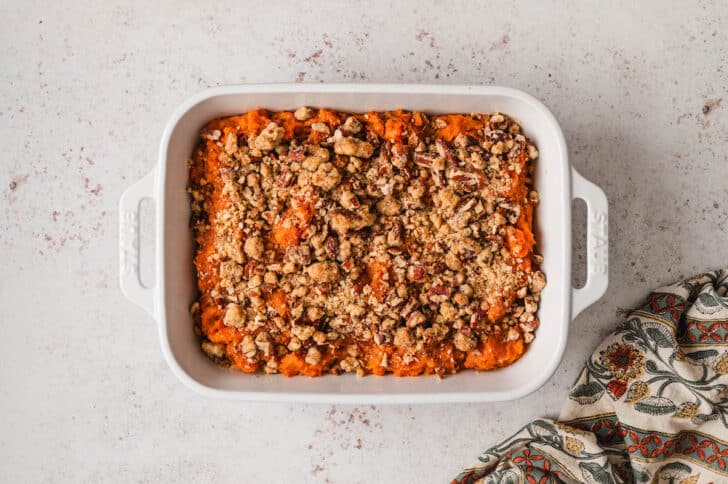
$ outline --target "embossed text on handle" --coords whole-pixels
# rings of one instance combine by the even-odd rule
[[[121,213],[120,234],[120,267],[122,274],[129,274],[134,272],[139,260],[139,232],[138,213],[125,211]]]
[[[607,261],[608,259],[608,216],[606,212],[600,211],[595,211],[592,217],[591,226],[593,229],[589,237],[592,242],[589,252],[591,271],[607,275],[608,269]]]

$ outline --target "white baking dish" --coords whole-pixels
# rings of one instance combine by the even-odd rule
[[[565,141],[557,121],[544,105],[524,92],[502,87],[470,86],[344,84],[277,84],[220,87],[202,92],[183,104],[170,119],[162,138],[157,167],[123,194],[120,203],[120,284],[125,295],[148,311],[157,320],[162,349],[171,369],[189,387],[207,396],[246,400],[323,402],[332,403],[420,403],[506,400],[521,397],[539,388],[553,374],[564,352],[570,320],[604,294],[607,286],[607,200],[602,190],[579,175],[569,164]],[[327,107],[348,111],[389,110],[396,108],[434,112],[504,112],[514,117],[537,145],[541,154],[535,180],[541,199],[536,216],[537,238],[544,261],[542,268],[548,279],[539,311],[541,325],[526,354],[512,366],[489,372],[467,371],[441,379],[434,377],[357,377],[353,375],[287,378],[280,375],[248,375],[217,367],[201,352],[188,309],[197,295],[192,263],[194,247],[189,226],[190,209],[186,191],[187,165],[202,126],[212,118],[236,114],[260,107],[276,110],[290,110],[302,105]],[[571,198],[584,199],[588,209],[588,275],[585,287],[577,289],[571,287]],[[148,197],[156,203],[156,287],[145,288],[139,280],[139,204]]]

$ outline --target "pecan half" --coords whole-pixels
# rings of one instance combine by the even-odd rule
[[[337,237],[332,235],[327,237],[325,243],[325,251],[328,257],[332,259],[336,259],[338,255],[339,247],[339,241]]]

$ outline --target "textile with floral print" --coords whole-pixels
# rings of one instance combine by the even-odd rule
[[[634,310],[596,350],[586,363],[573,388],[558,420],[536,419],[507,440],[483,452],[475,463],[460,473],[452,483],[554,483],[558,482],[625,483],[653,482],[658,483],[693,484],[728,481],[728,269],[699,275],[654,291],[640,308]]]

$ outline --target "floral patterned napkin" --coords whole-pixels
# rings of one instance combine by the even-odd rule
[[[587,362],[570,393],[558,421],[543,419],[534,420],[508,439],[482,453],[476,463],[459,474],[452,483],[541,483],[564,482],[613,483],[644,482],[686,484],[728,482],[728,273],[728,269],[699,275],[654,291],[642,307],[633,311],[597,349]]]

